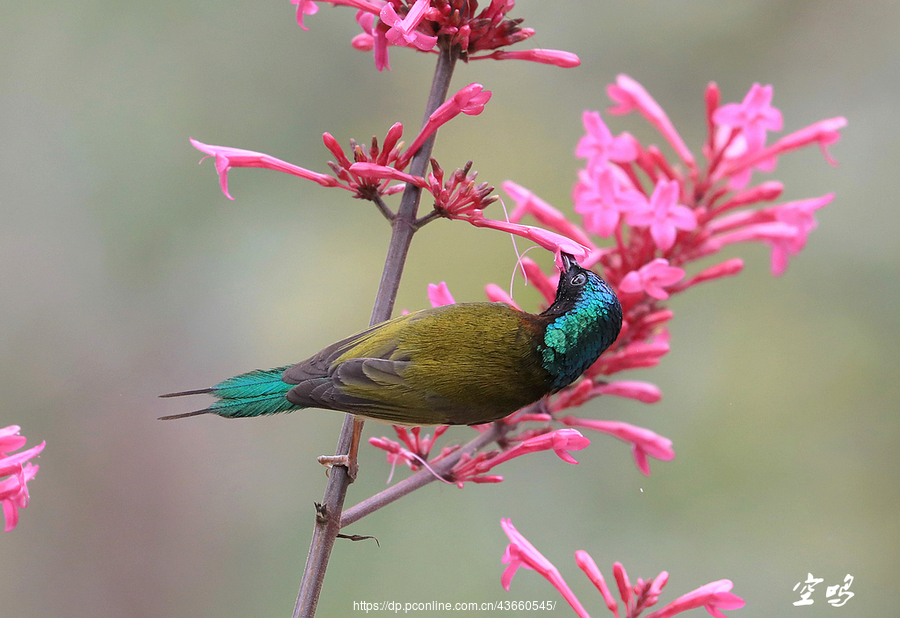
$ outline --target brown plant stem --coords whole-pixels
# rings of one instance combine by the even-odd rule
[[[347,467],[339,466],[332,468],[321,505],[317,505],[317,516],[307,561],[293,614],[294,618],[314,616],[330,556],[341,525],[342,509],[348,486],[352,480],[349,470],[357,465],[355,461],[349,461]],[[417,229],[416,220],[421,190],[410,183],[406,185],[397,214],[391,220],[392,235],[378,292],[369,325],[377,324],[390,318],[412,236]],[[446,98],[460,48],[442,44],[422,125]],[[336,455],[355,454],[362,427],[362,420],[347,413],[345,418],[335,451]],[[417,151],[410,164],[410,174],[424,176],[431,154],[435,138],[433,134]]]

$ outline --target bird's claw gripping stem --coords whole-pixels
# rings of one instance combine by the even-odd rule
[[[348,469],[348,476],[351,482],[355,480],[358,472],[358,455],[359,445],[363,423],[362,419],[355,417],[354,419],[353,432],[349,452],[348,454],[331,456],[323,455],[318,457],[317,461],[329,470],[335,466],[342,466]]]

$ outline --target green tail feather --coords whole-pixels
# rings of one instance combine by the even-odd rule
[[[209,406],[209,411],[220,416],[231,418],[263,416],[300,409],[285,398],[286,394],[293,386],[281,381],[281,376],[288,366],[267,370],[256,370],[230,378],[213,387],[210,393],[220,399]]]
[[[211,388],[178,392],[160,395],[164,398],[201,394],[211,394],[219,399],[207,408],[190,412],[160,417],[160,420],[173,420],[211,413],[227,418],[253,417],[291,411],[303,408],[289,402],[285,396],[293,386],[281,381],[281,375],[289,366],[266,370],[256,370],[230,378]]]
[[[281,376],[288,366],[267,370],[256,370],[227,379],[211,388],[211,394],[221,399],[234,399],[251,398],[275,394],[286,394],[293,386],[282,382]]]

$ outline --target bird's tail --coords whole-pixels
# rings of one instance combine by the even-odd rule
[[[290,403],[286,398],[286,394],[294,386],[281,381],[281,375],[289,366],[266,370],[256,370],[230,378],[210,388],[165,394],[160,396],[166,398],[208,393],[219,399],[206,408],[191,412],[161,417],[160,420],[172,420],[210,413],[229,418],[256,417],[295,410],[301,407]]]

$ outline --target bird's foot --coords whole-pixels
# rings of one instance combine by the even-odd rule
[[[317,461],[329,470],[336,466],[344,466],[348,471],[348,475],[351,481],[355,480],[358,472],[358,464],[355,457],[351,458],[351,455],[336,455],[332,456],[322,455],[317,458]]]

